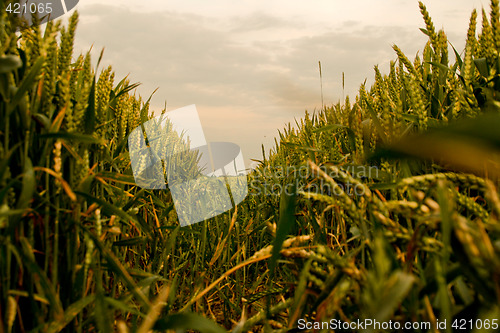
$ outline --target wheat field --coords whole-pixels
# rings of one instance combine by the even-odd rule
[[[281,129],[274,148],[264,152],[256,170],[246,176],[249,192],[245,200],[230,211],[195,225],[180,227],[170,190],[148,190],[137,186],[131,168],[128,139],[134,129],[154,117],[148,99],[138,96],[129,78],[117,79],[111,67],[102,69],[90,53],[75,55],[73,48],[79,13],[73,14],[65,28],[60,21],[50,21],[43,32],[36,23],[29,28],[3,10],[11,1],[2,2],[0,47],[0,332],[140,332],[161,331],[238,332],[288,332],[310,323],[319,323],[316,331],[332,332],[332,326],[320,323],[354,323],[368,319],[380,323],[430,323],[412,330],[416,332],[450,332],[461,329],[495,331],[500,317],[500,181],[500,13],[498,0],[492,0],[488,12],[471,12],[465,50],[454,50],[443,30],[437,31],[423,2],[419,4],[428,41],[412,61],[394,44],[395,59],[384,69],[375,66],[375,83],[370,87],[361,85],[357,96],[306,114],[294,126],[290,124]],[[366,331],[400,331],[373,326]],[[197,171],[194,158],[187,172]]]

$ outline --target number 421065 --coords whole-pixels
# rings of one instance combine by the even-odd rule
[[[453,328],[456,330],[471,330],[475,329],[482,330],[480,329],[490,330],[488,329],[498,330],[499,326],[498,319],[478,319],[474,321],[475,320],[469,319],[471,320],[461,319],[455,319],[452,325],[452,329]]]
[[[28,5],[26,3],[21,5],[20,3],[9,3],[9,4],[6,9],[6,12],[17,14],[22,14],[29,13],[36,14],[34,13],[44,14],[48,14],[52,13],[52,6],[51,8],[52,3],[48,2],[50,3],[40,3],[38,4],[32,3]]]

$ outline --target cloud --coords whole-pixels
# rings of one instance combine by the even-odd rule
[[[206,136],[240,143],[247,158],[260,156],[260,142],[272,143],[272,138],[285,124],[302,115],[305,109],[321,108],[321,96],[318,61],[322,64],[324,104],[336,102],[342,96],[341,75],[345,71],[346,85],[345,93],[354,97],[360,84],[367,78],[368,85],[373,81],[373,66],[378,64],[383,73],[387,73],[389,61],[396,58],[391,46],[396,43],[411,58],[425,45],[426,37],[415,27],[363,25],[362,21],[348,18],[334,27],[321,25],[291,17],[286,18],[260,10],[251,11],[244,15],[240,13],[224,18],[175,11],[135,12],[126,7],[93,4],[80,7],[80,23],[76,36],[75,49],[85,51],[93,44],[96,55],[105,46],[103,65],[112,64],[119,79],[130,73],[130,80],[144,83],[137,91],[145,97],[160,87],[152,100],[152,106],[160,111],[166,99],[169,110],[195,103],[206,124]]]
[[[271,15],[261,11],[257,11],[246,15],[239,15],[229,18],[228,23],[230,27],[230,32],[235,33],[262,32],[278,29],[280,30],[293,28],[294,29],[301,28],[295,25],[290,21]]]

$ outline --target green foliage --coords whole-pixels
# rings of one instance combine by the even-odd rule
[[[498,317],[500,207],[499,186],[500,27],[498,1],[491,1],[490,19],[483,9],[482,29],[476,38],[477,12],[472,12],[463,57],[454,49],[455,63],[450,63],[447,36],[436,29],[423,3],[419,3],[426,27],[420,30],[429,37],[421,55],[412,61],[395,45],[395,61],[391,61],[388,76],[375,66],[375,84],[369,88],[362,84],[356,98],[313,112],[279,132],[279,141],[248,177],[250,195],[234,210],[195,225],[179,228],[170,191],[144,190],[135,186],[127,146],[128,134],[140,124],[151,119],[148,101],[136,96],[128,77],[117,83],[111,67],[98,71],[99,59],[94,69],[89,53],[73,58],[73,43],[78,16],[73,14],[66,29],[58,22],[49,22],[43,34],[36,25],[16,33],[17,25],[2,10],[0,40],[0,331],[106,331],[193,330],[216,332],[232,328],[235,332],[271,330],[285,331],[296,326],[299,318],[317,321],[371,319],[381,321],[428,321]],[[186,155],[186,172],[197,173],[196,156]]]
[[[362,85],[353,105],[349,100],[305,115],[295,128],[289,127],[280,133],[280,141],[252,175],[254,185],[277,182],[298,184],[300,194],[296,204],[301,227],[295,234],[312,234],[316,247],[297,256],[283,250],[281,255],[303,258],[295,261],[305,268],[288,282],[300,286],[305,276],[308,281],[305,299],[294,299],[290,308],[294,312],[284,321],[290,327],[297,325],[296,320],[315,314],[310,320],[328,320],[332,318],[347,320],[364,319],[435,322],[440,319],[477,318],[500,302],[494,290],[499,285],[491,282],[500,271],[499,264],[486,258],[498,258],[500,250],[497,246],[500,228],[498,210],[498,193],[500,157],[498,128],[500,119],[498,73],[498,31],[489,27],[498,25],[498,3],[493,1],[490,21],[483,14],[483,30],[476,39],[476,11],[471,16],[464,57],[455,52],[456,63],[449,63],[447,38],[443,31],[436,32],[424,4],[420,5],[426,28],[420,30],[430,37],[421,58],[417,55],[413,62],[395,45],[397,62],[391,62],[389,76],[384,75],[375,66],[375,84],[369,89]],[[300,169],[308,159],[309,166],[304,174],[290,173],[291,179],[275,179],[276,170],[281,170],[284,163],[291,170]],[[277,228],[276,240],[287,238]],[[271,199],[259,199],[275,205]]]
[[[132,94],[137,85],[125,79],[114,85],[114,72],[109,67],[96,74],[98,69],[93,69],[90,54],[80,55],[73,63],[73,43],[78,14],[73,14],[66,29],[58,22],[49,22],[43,35],[37,26],[23,29],[16,37],[16,24],[10,21],[2,7],[2,43],[0,58],[0,139],[1,143],[0,192],[1,205],[0,230],[0,331],[38,330],[51,332],[68,331],[112,331],[129,327],[144,331],[145,321],[152,328],[158,318],[160,327],[181,327],[175,323],[190,316],[186,314],[169,317],[180,304],[172,304],[177,289],[171,287],[165,297],[170,299],[170,309],[164,310],[164,302],[154,303],[153,298],[159,288],[176,278],[161,268],[170,255],[186,260],[185,256],[173,253],[177,230],[168,231],[175,220],[169,214],[173,205],[168,193],[146,192],[134,185],[126,145],[127,135],[142,121],[148,120],[149,100],[144,102]],[[191,326],[209,331],[220,331],[220,327],[208,320],[203,325]],[[160,213],[154,206],[159,201],[165,210]]]

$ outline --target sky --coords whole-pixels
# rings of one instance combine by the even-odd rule
[[[323,105],[335,104],[348,94],[353,101],[361,84],[366,80],[368,88],[373,82],[375,64],[384,73],[389,73],[389,61],[397,59],[391,45],[397,44],[411,60],[425,45],[427,38],[419,29],[425,27],[417,1],[399,0],[319,0],[303,1],[281,0],[212,0],[159,1],[107,0],[104,5],[101,1],[81,0],[75,9],[81,15],[76,35],[74,57],[91,49],[95,61],[104,47],[104,56],[100,66],[112,65],[118,80],[128,75],[131,81],[142,83],[136,92],[146,99],[156,89],[151,105],[153,110],[162,111],[166,102],[167,112],[195,103],[208,141],[226,141],[239,144],[248,168],[252,159],[262,159],[261,145],[264,144],[267,155],[279,131],[304,115],[305,110],[314,111],[322,107],[318,61],[322,63]],[[424,2],[437,29],[444,29],[450,41],[460,53],[463,49],[470,15],[474,7],[480,12],[483,6],[489,13],[489,0],[430,0]],[[345,72],[345,90],[342,89],[342,72]]]

